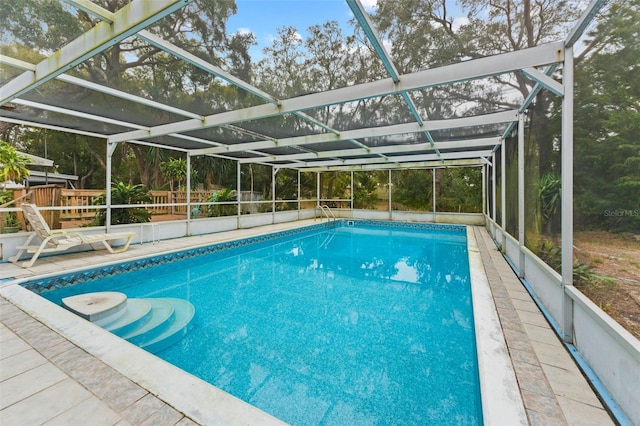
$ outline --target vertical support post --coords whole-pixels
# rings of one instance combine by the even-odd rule
[[[485,164],[481,166],[482,186],[482,211],[483,215],[487,216],[487,198],[486,194],[487,188],[487,172],[486,174],[487,165]]]
[[[496,198],[497,194],[496,173],[496,156],[494,151],[492,157],[492,203],[491,216],[495,226],[497,220],[496,207],[497,203]]]
[[[191,154],[187,151],[186,162],[186,201],[187,207],[186,205],[187,221],[187,235],[190,235],[191,215],[191,158]]]
[[[276,208],[276,178],[278,170],[279,170],[272,166],[272,222],[276,222],[273,219],[275,218]]]
[[[388,206],[389,220],[393,220],[392,213],[392,201],[391,197],[392,189],[392,182],[391,169],[389,169],[388,172]]]
[[[501,219],[502,241],[502,251],[505,252],[506,248],[506,182],[506,140],[504,140],[501,149]]]
[[[321,187],[320,174],[322,172],[317,172],[317,195],[317,208],[321,207],[320,206],[321,191]]]
[[[299,169],[297,171],[297,202],[298,218],[299,218],[301,207],[300,196],[301,198],[301,173]]]
[[[106,232],[109,233],[111,228],[111,209],[112,199],[111,195],[112,177],[112,156],[117,146],[117,143],[111,142],[107,142],[106,159],[106,195],[105,199],[106,203],[106,220],[105,224],[106,228]]]
[[[355,172],[351,171],[350,176],[350,207],[353,212],[354,204],[354,173]]]
[[[436,206],[436,170],[434,167],[432,170],[432,202],[433,218],[433,222],[435,223],[437,222],[436,215],[437,211]]]
[[[519,248],[518,271],[519,278],[524,278],[525,258],[524,254],[525,238],[525,159],[524,144],[525,140],[524,133],[524,113],[520,113],[518,119],[518,236]]]
[[[562,315],[562,339],[568,343],[573,343],[573,302],[564,289],[573,285],[573,135],[574,95],[574,74],[573,47],[567,47],[564,53],[563,79],[564,95],[562,105],[561,173],[561,237],[562,267],[561,265],[563,306]]]
[[[236,197],[237,201],[237,226],[238,230],[240,228],[241,208],[241,163],[237,161],[237,187],[236,191],[237,195]]]

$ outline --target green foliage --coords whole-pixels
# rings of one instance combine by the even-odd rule
[[[0,141],[0,182],[12,181],[20,183],[23,178],[29,176],[29,170],[27,167],[27,158],[16,151],[13,146],[4,141]]]
[[[482,173],[479,167],[473,168],[450,168],[442,170],[441,180],[440,184],[441,192],[439,199],[438,197],[436,207],[438,211],[455,212],[477,213],[482,211]]]
[[[392,173],[393,188],[392,197],[394,204],[398,203],[408,209],[415,211],[429,211],[433,209],[432,204],[433,185],[432,170],[400,170]]]
[[[112,205],[132,205],[152,202],[152,198],[147,189],[142,185],[129,185],[122,182],[118,182],[112,186],[111,193],[111,201]],[[127,208],[111,208],[111,225],[150,222],[151,218],[151,214],[146,209],[137,207],[131,207]],[[92,223],[93,226],[104,226],[106,223],[106,210],[101,210],[96,213],[96,217]],[[106,205],[106,194],[102,194],[93,200],[93,205]]]
[[[636,1],[618,0],[613,2],[605,17],[591,34],[585,52],[576,62],[575,155],[575,196],[579,227],[640,233],[640,131],[640,81],[638,74],[640,46],[637,40],[640,33],[640,4]]]
[[[234,204],[221,204],[216,205],[208,205],[206,208],[206,213],[208,217],[216,217],[233,215],[237,214],[237,206]],[[214,203],[219,202],[229,202],[236,201],[237,197],[237,191],[227,188],[215,192],[205,201]]]
[[[164,162],[160,163],[160,169],[164,176],[170,183],[170,190],[173,191],[174,187],[173,182],[177,180],[178,182],[178,189],[182,188],[182,181],[186,179],[187,171],[187,163],[185,159],[181,158],[170,158],[169,160]]]
[[[561,191],[561,179],[552,173],[548,173],[543,175],[539,183],[539,190],[538,192],[541,205],[541,209],[543,220],[543,224],[547,230],[546,234],[550,236],[551,232],[552,219],[556,216],[560,203]]]
[[[581,263],[576,261],[573,265],[573,284],[578,287],[583,286],[591,286],[614,283],[615,279],[611,277],[597,274],[592,270],[592,266],[587,264]],[[562,261],[562,250],[551,241],[543,239],[539,242],[535,252],[544,262],[557,272],[561,273]]]
[[[376,178],[376,173],[366,172],[354,173],[354,186],[353,190],[354,206],[355,208],[364,209],[369,209],[374,207],[377,200],[377,189],[380,184]]]

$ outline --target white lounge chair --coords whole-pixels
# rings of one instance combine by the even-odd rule
[[[31,267],[39,256],[43,253],[49,253],[65,251],[72,247],[84,244],[89,244],[93,250],[97,249],[93,244],[101,243],[111,253],[125,252],[128,248],[132,239],[137,234],[133,232],[114,233],[90,235],[84,235],[78,232],[70,232],[62,230],[51,230],[35,204],[24,203],[20,206],[25,217],[29,222],[34,232],[27,240],[24,246],[20,246],[17,254],[9,259],[10,262],[17,263],[25,252],[33,254],[32,258],[21,263],[19,265],[23,267]],[[110,242],[116,240],[121,240],[126,239],[125,245],[114,248]],[[29,245],[36,235],[43,241],[38,245]]]

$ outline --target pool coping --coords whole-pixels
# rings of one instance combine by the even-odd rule
[[[483,419],[484,424],[491,425],[495,424],[522,425],[527,425],[528,421],[515,373],[505,341],[500,322],[484,267],[480,252],[473,228],[467,226],[467,248],[468,252],[474,317],[474,323],[480,381]]]
[[[60,334],[192,419],[203,424],[232,423],[284,424],[283,422],[247,403],[123,340],[95,325],[85,321],[79,321],[78,317],[17,284],[32,280],[32,277],[15,280],[0,287],[0,294],[37,320],[52,328]],[[482,403],[483,419],[485,424],[516,424],[528,424],[522,401],[502,332],[472,227],[466,226],[466,230],[470,272],[473,297],[474,322],[476,327],[477,346]],[[42,275],[37,278],[60,275],[60,272]],[[177,249],[161,252],[165,254],[184,250]],[[313,224],[294,228],[313,228]],[[255,235],[273,233],[266,231]],[[78,272],[89,268],[77,268]],[[121,263],[122,259],[111,263]],[[496,374],[499,367],[501,374]]]

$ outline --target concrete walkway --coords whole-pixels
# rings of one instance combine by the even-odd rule
[[[93,266],[142,256],[271,232],[313,223],[306,221],[173,240],[133,246],[126,253],[113,255],[91,252],[44,258],[29,269],[18,268],[14,265],[2,264],[0,292],[0,424],[4,426],[45,424],[58,425],[94,424],[117,425],[135,424],[172,425],[241,423],[235,414],[247,409],[247,405],[206,389],[211,387],[190,378],[185,385],[172,369],[151,355],[86,322],[56,312],[49,314],[37,304],[28,307],[36,296],[20,297],[22,290],[7,280],[11,277],[33,277],[88,266]],[[474,228],[475,234],[524,403],[529,425],[605,425],[614,424],[567,352],[483,228]],[[155,384],[150,382],[137,372],[146,368],[165,368]],[[256,411],[252,424],[278,424],[277,420]],[[177,401],[174,396],[176,387],[182,389]],[[117,356],[127,359],[126,363],[114,361]],[[92,342],[91,348],[85,347],[87,340]],[[182,411],[176,407],[192,407]]]

